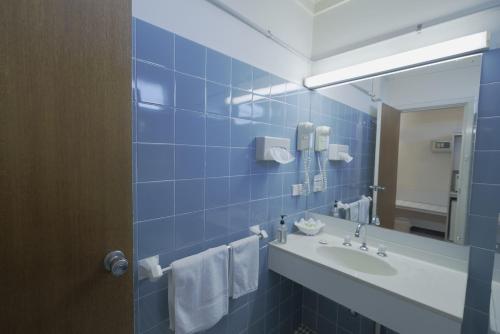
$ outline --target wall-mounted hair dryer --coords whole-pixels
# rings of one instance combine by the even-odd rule
[[[329,143],[329,139],[331,132],[331,128],[327,126],[318,126],[315,130],[315,150],[317,153],[318,167],[320,173],[314,176],[314,184],[313,191],[326,191],[327,187],[327,177],[326,166],[327,158],[326,153],[328,149]]]
[[[311,161],[310,152],[312,148],[312,138],[314,130],[314,124],[310,122],[302,122],[298,124],[297,150],[302,152],[304,164],[304,184],[302,194],[305,195],[309,194],[311,192],[310,179],[310,165]]]

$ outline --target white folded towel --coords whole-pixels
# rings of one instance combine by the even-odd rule
[[[358,222],[361,223],[365,224],[369,224],[369,218],[370,202],[371,202],[370,198],[363,195],[361,200],[359,202],[359,211]]]
[[[213,327],[228,311],[229,286],[228,281],[228,263],[229,259],[227,245],[210,249],[198,254],[175,261],[171,265],[172,270],[168,274],[168,296],[170,323],[170,328],[177,334],[188,334],[198,332]]]
[[[259,271],[259,238],[255,235],[231,243],[231,277],[232,283],[231,296],[235,299],[258,289]]]

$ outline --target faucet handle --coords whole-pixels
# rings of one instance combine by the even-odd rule
[[[387,252],[386,254],[387,247],[385,245],[381,244],[380,244],[378,248],[377,255],[378,255],[382,257],[387,257]]]

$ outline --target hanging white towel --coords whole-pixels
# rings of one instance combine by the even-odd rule
[[[359,222],[360,208],[360,201],[357,201],[349,204],[350,214],[350,220],[354,222]]]
[[[259,239],[256,235],[230,243],[231,249],[231,277],[232,283],[231,296],[235,299],[258,289],[259,271]]]
[[[171,265],[172,270],[168,274],[168,293],[170,328],[177,334],[189,334],[205,330],[214,326],[222,317],[228,313],[228,300],[229,296],[228,289],[228,250],[226,245],[210,249],[198,254],[175,261]]]
[[[369,224],[369,218],[370,202],[371,202],[370,198],[363,195],[361,200],[359,202],[359,213],[358,222],[364,224]]]

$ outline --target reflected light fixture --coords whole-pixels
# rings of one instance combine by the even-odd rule
[[[316,89],[329,86],[347,83],[360,80],[391,73],[415,67],[452,59],[481,52],[489,47],[489,33],[486,31],[458,38],[416,49],[377,59],[305,78],[304,81],[304,86],[310,89]]]

